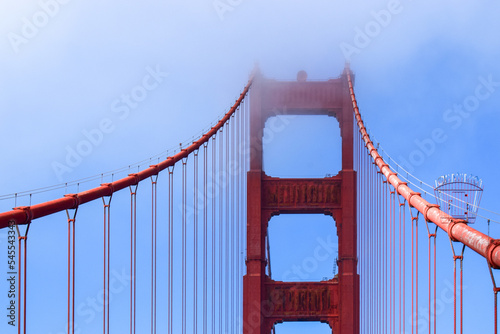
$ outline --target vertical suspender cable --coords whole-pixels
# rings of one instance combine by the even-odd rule
[[[372,294],[373,298],[372,307],[372,323],[374,328],[373,333],[375,334],[379,333],[378,308],[378,284],[377,280],[378,254],[377,248],[378,234],[378,228],[377,223],[378,219],[374,211],[377,193],[376,192],[376,175],[373,168],[371,162],[369,166],[371,174],[370,173],[371,181],[371,197],[369,214],[372,218],[372,250],[373,254],[372,275]]]
[[[365,298],[364,303],[366,304],[365,309],[365,332],[370,334],[372,326],[367,325],[371,322],[371,291],[370,287],[371,277],[371,259],[372,255],[371,249],[370,218],[368,214],[368,202],[370,197],[369,186],[369,174],[368,157],[366,154],[361,154],[363,166],[363,178],[364,176],[363,185],[363,222],[365,230],[365,241],[366,245],[364,254],[365,270],[364,284],[365,288]],[[364,153],[366,151],[360,150]]]
[[[241,151],[241,116],[243,111],[243,106],[240,107],[236,116],[236,128],[235,132],[236,136],[234,162],[236,166],[235,169],[236,173],[235,180],[235,184],[236,188],[235,193],[236,217],[235,215],[236,241],[235,251],[236,261],[235,266],[236,266],[234,275],[236,280],[235,295],[236,300],[235,305],[236,309],[235,314],[235,333],[240,333],[239,323],[236,321],[240,319],[240,245],[239,241],[240,231],[240,183],[242,170],[240,162],[241,162],[241,156],[236,153]],[[240,150],[236,150],[238,147]]]
[[[380,215],[379,213],[380,221],[381,241],[379,245],[380,249],[381,259],[381,273],[380,278],[381,294],[380,298],[382,307],[381,312],[382,321],[381,319],[381,333],[387,333],[386,325],[387,323],[387,317],[386,274],[386,218],[385,216],[386,212],[385,203],[386,197],[385,191],[384,178],[382,173],[377,172],[379,176],[379,194],[380,198],[379,205]]]
[[[182,252],[181,256],[182,266],[182,293],[182,316],[181,320],[182,324],[182,334],[186,334],[186,318],[187,314],[186,295],[186,284],[187,286],[186,277],[186,267],[187,263],[186,252],[187,233],[186,229],[187,221],[186,213],[187,197],[187,158],[182,159]]]
[[[236,314],[236,334],[241,332],[239,319],[241,319],[240,308],[241,310],[241,298],[240,293],[241,289],[241,246],[240,242],[241,228],[241,202],[243,199],[241,196],[241,180],[243,172],[241,161],[242,141],[241,142],[242,130],[242,118],[244,106],[244,102],[243,102],[236,117],[237,117],[236,139],[235,148],[235,163],[237,164],[236,187],[236,259]]]
[[[107,260],[106,277],[107,281],[106,286],[107,291],[106,298],[107,319],[106,318],[107,326],[106,333],[109,334],[110,330],[110,250],[111,242],[110,244],[111,239],[110,218],[110,206],[111,196],[107,205],[107,251]]]
[[[360,145],[359,131],[355,131],[357,142],[356,146],[358,158],[357,168],[358,172],[358,211],[359,209],[358,222],[362,240],[360,244],[360,249],[359,253],[361,262],[361,285],[362,289],[361,296],[361,313],[362,311],[361,320],[361,332],[366,333],[366,325],[367,321],[366,314],[366,265],[367,258],[365,257],[366,243],[366,228],[364,214],[364,188],[365,183],[364,176],[364,169],[362,165],[362,149]],[[358,126],[354,125],[355,129]]]
[[[250,119],[251,101],[249,97],[245,105],[244,121],[243,128],[244,132],[243,143],[245,150],[244,149],[245,154],[243,155],[244,165],[244,173],[242,182],[243,188],[242,194],[243,198],[242,205],[243,205],[242,226],[243,226],[242,231],[241,243],[242,245],[242,276],[245,275],[246,267],[245,265],[247,242],[246,214],[248,210],[247,205],[246,197],[247,193],[247,186],[246,179],[247,171],[249,170],[250,158],[249,148],[250,144],[249,134],[250,130],[250,125],[249,117]]]
[[[371,162],[370,167],[372,170],[372,191],[374,196],[372,201],[370,213],[374,218],[374,225],[373,230],[374,236],[373,240],[374,256],[374,267],[373,271],[374,289],[374,321],[375,329],[374,333],[379,334],[380,332],[380,318],[379,313],[380,307],[378,299],[379,294],[378,293],[379,289],[378,288],[379,252],[378,248],[379,242],[379,235],[378,216],[375,210],[377,203],[377,198],[378,194],[377,189],[377,175],[372,163]]]
[[[364,256],[365,242],[366,242],[365,238],[363,221],[363,213],[362,209],[363,205],[362,201],[363,191],[360,187],[362,187],[363,183],[362,174],[363,172],[360,165],[361,162],[360,157],[361,150],[359,141],[359,133],[355,131],[354,132],[356,135],[356,145],[358,160],[357,166],[358,178],[358,193],[357,191],[358,199],[358,222],[359,234],[361,237],[361,241],[359,244],[359,252],[361,268],[360,270],[361,284],[360,303],[361,307],[360,328],[361,332],[365,332],[366,315],[365,310],[365,296],[366,290],[364,285],[365,283],[365,260]]]
[[[391,221],[393,234],[392,235],[393,238],[392,243],[392,288],[393,286],[392,292],[393,298],[392,302],[393,308],[393,324],[392,328],[394,333],[396,332],[396,192],[393,187],[391,194],[392,198],[391,199],[392,202],[391,207],[392,217]]]
[[[452,249],[454,265],[453,274],[454,272],[454,333],[456,334],[457,330],[457,267],[457,260],[460,260],[460,292],[459,290],[460,296],[460,333],[463,333],[463,320],[462,322],[463,314],[463,300],[462,296],[463,288],[462,290],[463,284],[463,257],[465,249],[465,245],[462,244],[461,255],[456,255],[455,249],[453,243],[457,240],[453,240],[449,235],[450,245]]]
[[[388,207],[389,213],[389,225],[390,231],[389,236],[390,240],[389,251],[389,293],[390,301],[389,299],[390,309],[390,333],[394,333],[394,329],[393,324],[394,319],[393,315],[394,309],[393,293],[394,289],[394,285],[395,283],[393,279],[393,255],[394,257],[393,248],[393,235],[394,231],[393,220],[393,197],[394,193],[391,189],[391,186],[388,181],[387,183],[389,194],[389,203]]]
[[[387,244],[388,246],[387,238],[388,234],[387,203],[387,192],[388,190],[387,181],[383,179],[383,175],[381,173],[382,185],[382,194],[383,204],[382,208],[383,212],[383,247],[383,275],[382,279],[383,283],[384,308],[383,316],[384,322],[384,333],[388,333],[387,329],[388,317],[388,302],[387,283],[388,283],[387,276]]]
[[[374,274],[375,258],[374,241],[375,237],[374,228],[374,217],[371,212],[371,207],[374,197],[372,179],[372,173],[370,165],[368,155],[365,160],[366,161],[367,179],[367,191],[366,204],[367,206],[366,215],[368,219],[369,252],[370,259],[369,268],[369,275],[370,279],[368,283],[368,290],[369,292],[368,303],[370,306],[370,315],[369,322],[372,326],[369,326],[371,334],[375,333],[375,326],[374,309],[375,299]]]
[[[409,206],[410,213],[412,217],[411,220],[412,227],[411,236],[411,254],[412,258],[411,269],[411,293],[412,291],[411,300],[411,306],[412,330],[412,334],[414,333],[414,325],[415,319],[414,314],[414,285],[415,287],[414,280],[414,219],[412,214],[411,213],[411,206]]]
[[[376,184],[377,186],[377,175],[372,163],[370,163],[370,167],[372,171],[372,187],[373,199],[371,205],[370,213],[373,217],[373,245],[372,243],[374,254],[373,282],[374,290],[373,315],[375,328],[374,333],[379,334],[380,330],[379,323],[380,323],[379,316],[379,312],[380,306],[378,302],[378,271],[379,265],[378,261],[379,257],[378,247],[379,243],[378,236],[378,217],[375,211],[375,208],[377,204],[377,198],[378,194]]]
[[[498,287],[497,286],[495,278],[493,272],[492,268],[491,263],[487,260],[488,267],[493,286],[494,300],[494,334],[498,334],[498,305],[497,307],[498,301],[498,292],[500,292],[500,288]]]
[[[131,249],[130,258],[131,276],[130,299],[130,333],[135,334],[136,330],[136,271],[136,234],[137,230],[136,226],[137,218],[137,204],[136,197],[138,185],[129,186],[131,198],[131,240],[130,251]]]
[[[362,184],[363,190],[362,199],[363,201],[362,206],[363,214],[362,219],[363,219],[365,247],[364,253],[364,289],[365,319],[364,324],[365,328],[364,332],[368,334],[371,331],[368,329],[372,327],[367,325],[371,322],[370,315],[370,295],[371,291],[369,285],[371,280],[370,271],[371,253],[370,251],[371,241],[369,232],[370,222],[367,212],[368,206],[368,199],[369,194],[368,189],[369,185],[368,178],[367,157],[364,153],[366,152],[360,148],[360,152],[361,156],[363,180]],[[360,144],[361,146],[361,139]]]
[[[418,302],[419,298],[418,293],[418,286],[419,282],[418,277],[418,222],[420,213],[418,210],[416,216],[414,216],[410,206],[409,208],[412,222],[412,321],[412,332],[415,327],[415,333],[418,333],[418,315],[419,311],[418,306]]]
[[[367,282],[367,291],[369,292],[369,296],[367,299],[369,306],[369,333],[373,334],[375,332],[373,324],[375,324],[374,315],[374,274],[373,270],[374,264],[374,257],[375,255],[373,246],[374,238],[374,218],[371,214],[370,210],[371,204],[373,197],[372,182],[372,176],[368,153],[365,158],[365,164],[367,184],[367,193],[365,197],[367,207],[365,211],[365,215],[367,219],[367,227],[369,246],[368,255],[369,253],[369,264],[368,262],[369,270],[369,282]]]
[[[377,213],[378,219],[378,231],[379,237],[377,245],[378,245],[379,257],[379,271],[378,276],[379,288],[379,314],[380,320],[379,329],[379,333],[384,333],[384,305],[383,282],[383,270],[384,266],[383,255],[383,251],[384,247],[383,242],[383,207],[382,203],[383,199],[382,194],[382,177],[381,173],[377,170],[377,196],[378,202],[376,206]]]
[[[103,235],[103,293],[103,334],[106,334],[107,324],[107,291],[108,293],[106,281],[107,283],[107,235],[106,212],[106,204],[104,204],[104,212]]]
[[[223,332],[223,304],[224,300],[223,281],[223,223],[224,219],[223,212],[223,197],[224,193],[223,191],[224,175],[222,174],[219,174],[219,216],[219,222],[218,227],[219,227],[218,250],[219,259],[218,264],[219,274],[218,278],[219,288],[219,312],[218,316],[219,320],[219,332]],[[218,172],[223,173],[224,163],[223,164],[224,152],[224,146],[223,132],[222,127],[220,131],[219,146],[219,168]]]
[[[365,232],[365,250],[363,254],[365,265],[364,285],[365,287],[365,297],[364,301],[365,307],[365,333],[370,334],[371,330],[371,326],[366,325],[371,322],[371,307],[370,303],[371,299],[371,291],[370,287],[371,277],[371,263],[371,246],[370,221],[369,217],[367,213],[369,197],[369,182],[368,178],[367,157],[362,153],[362,163],[363,177],[364,179],[362,184],[363,190],[363,201],[362,205],[364,226]]]
[[[151,333],[154,334],[156,333],[156,292],[157,288],[156,283],[157,256],[157,185],[158,175],[151,176],[152,192],[152,206],[151,210],[152,214],[152,224],[151,229],[152,233],[151,242]]]
[[[389,182],[387,182],[389,189],[389,202],[391,234],[390,236],[391,238],[390,252],[391,256],[391,270],[390,268],[391,276],[390,282],[391,298],[391,320],[391,333],[396,333],[396,259],[396,250],[395,246],[396,242],[396,222],[395,224],[396,216],[396,204],[395,191]]]
[[[383,334],[383,306],[382,283],[382,279],[381,279],[383,267],[382,254],[382,225],[381,216],[382,212],[381,207],[381,176],[379,171],[376,171],[376,167],[373,167],[376,172],[376,193],[377,191],[375,208],[377,219],[377,262],[378,260],[377,269],[377,285],[378,315],[377,314],[378,321],[378,332]]]
[[[371,196],[369,212],[369,216],[371,216],[371,229],[370,233],[372,236],[371,240],[372,256],[371,274],[372,282],[372,303],[372,320],[373,328],[372,333],[378,333],[377,308],[377,281],[376,277],[377,257],[377,250],[376,246],[377,238],[377,218],[374,213],[373,209],[375,202],[376,197],[375,184],[375,174],[373,170],[373,167],[370,162],[368,162],[370,171],[370,194]]]
[[[387,181],[387,185],[389,192],[389,214],[390,220],[389,218],[390,232],[390,246],[389,244],[390,249],[389,254],[390,252],[390,275],[389,284],[390,294],[389,292],[390,300],[390,333],[394,333],[393,320],[393,312],[394,308],[393,297],[393,288],[395,284],[393,280],[393,235],[394,231],[393,220],[393,198],[394,192],[390,189],[390,185]]]
[[[456,269],[456,262],[457,258],[455,255],[453,260],[454,262],[454,334],[458,333],[457,332],[457,303],[456,299],[457,293],[457,288]]]
[[[212,156],[211,167],[212,189],[211,193],[212,205],[212,219],[211,223],[212,233],[211,237],[212,255],[212,283],[211,296],[212,302],[211,313],[212,311],[211,323],[212,333],[216,333],[216,270],[216,183],[216,163],[217,151],[216,134],[212,138]]]
[[[428,326],[429,334],[431,334],[431,314],[432,310],[431,303],[431,297],[432,299],[431,292],[432,288],[431,283],[431,241],[432,237],[429,232],[428,222],[426,220],[426,224],[428,232]]]
[[[360,148],[362,168],[363,180],[362,185],[363,189],[362,198],[362,206],[363,214],[362,218],[363,220],[365,247],[363,254],[364,262],[364,307],[365,311],[364,324],[364,331],[362,332],[369,334],[371,326],[367,326],[370,321],[370,295],[371,291],[369,287],[369,283],[371,279],[370,272],[371,253],[370,250],[370,237],[369,230],[370,222],[367,214],[368,202],[367,198],[369,197],[368,190],[369,183],[368,182],[368,170],[366,164],[367,158],[364,151]],[[361,139],[360,144],[361,146]]]
[[[193,152],[194,156],[194,160],[193,167],[194,165],[193,182],[194,183],[193,190],[194,195],[193,200],[193,222],[194,220],[193,229],[193,254],[193,292],[193,332],[197,334],[198,312],[198,249],[198,195],[198,170],[199,172],[198,163],[198,155],[199,151],[196,150]]]
[[[416,319],[416,328],[415,333],[419,333],[418,327],[419,311],[419,292],[418,294],[419,286],[419,245],[418,226],[418,222],[419,214],[417,214],[417,218],[415,224],[416,243],[415,244],[416,250],[415,248],[416,256],[415,261],[416,278],[415,282],[416,304],[415,306],[416,310],[415,321]]]
[[[26,334],[26,276],[27,278],[26,271],[26,261],[27,249],[26,245],[27,241],[27,236],[25,235],[24,237],[20,237],[19,242],[19,250],[20,260],[19,258],[20,267],[21,269],[21,263],[23,263],[23,289],[19,288],[19,295],[20,297],[22,293],[23,299],[23,312],[22,316],[23,326],[23,333]],[[24,242],[24,248],[23,261],[21,261],[21,244],[23,240]],[[20,276],[19,282],[21,282],[21,270],[19,270],[19,278]],[[21,309],[21,303],[19,300],[19,306]],[[21,321],[21,317],[19,317],[19,321]]]
[[[372,163],[372,167],[375,171],[376,193],[376,201],[374,209],[376,213],[377,219],[377,241],[376,245],[377,251],[377,261],[378,261],[376,278],[377,280],[377,288],[378,294],[377,298],[378,304],[377,303],[378,313],[377,317],[378,319],[378,333],[383,334],[383,313],[382,290],[382,278],[381,280],[382,272],[382,232],[381,211],[382,213],[381,204],[381,192],[380,188],[381,178],[380,174],[373,162]]]
[[[106,197],[108,198],[102,197],[104,214],[103,215],[104,219],[103,224],[104,235],[103,248],[103,288],[104,292],[103,299],[103,333],[109,333],[109,316],[110,298],[109,294],[110,292],[109,288],[110,280],[110,232],[111,234],[110,225],[110,210],[111,196]]]
[[[436,263],[437,259],[437,254],[436,256],[437,250],[436,244],[437,240],[437,227],[436,225],[434,240],[434,252],[433,267],[434,265],[433,274],[433,280],[434,294],[433,292],[434,298],[433,302],[434,306],[433,309],[434,311],[433,316],[434,330],[434,334],[437,334],[437,311],[436,313],[437,307],[437,289],[436,280],[437,270],[436,272],[437,267]]]
[[[67,303],[68,309],[67,320],[68,318],[67,330],[68,334],[70,333],[74,334],[75,326],[74,327],[75,305],[75,240],[75,228],[76,216],[78,207],[72,210],[72,214],[70,214],[70,210],[66,210],[68,226],[68,280],[67,285],[68,291],[68,298]]]
[[[375,255],[374,250],[374,218],[370,211],[372,200],[373,200],[372,173],[368,153],[365,157],[365,162],[367,185],[367,193],[365,197],[367,207],[365,211],[365,215],[367,219],[368,235],[369,239],[369,248],[368,252],[369,256],[369,264],[368,262],[369,270],[369,282],[367,282],[367,289],[369,293],[369,297],[367,299],[369,306],[369,333],[373,334],[375,331],[373,324],[375,324],[374,313],[374,259]]]
[[[363,310],[363,316],[361,322],[361,329],[362,333],[367,333],[366,326],[368,321],[367,314],[367,300],[366,296],[367,292],[366,286],[367,276],[367,269],[366,265],[369,259],[366,256],[366,250],[368,247],[368,241],[366,237],[366,225],[365,210],[366,202],[365,204],[366,182],[365,175],[366,171],[364,167],[364,163],[363,159],[364,155],[362,154],[361,141],[359,137],[359,132],[357,132],[358,141],[359,149],[358,147],[359,163],[359,174],[361,178],[358,184],[360,188],[360,202],[359,206],[360,212],[360,217],[359,221],[362,229],[362,235],[363,241],[361,245],[363,250],[359,253],[362,261],[362,277],[363,291],[361,303]]]
[[[245,137],[246,129],[246,122],[245,122],[248,103],[246,99],[243,105],[243,112],[241,115],[241,127],[240,148],[239,152],[241,161],[240,168],[241,173],[240,182],[240,237],[239,241],[240,245],[240,273],[239,277],[240,291],[240,311],[239,315],[242,320],[243,318],[243,280],[245,261],[245,245],[244,236],[246,228],[246,217],[245,213],[246,197],[245,187],[246,177],[246,141]],[[241,321],[238,332],[243,333],[243,324]]]
[[[377,332],[378,334],[382,333],[381,328],[382,319],[381,312],[382,308],[380,300],[381,295],[380,290],[380,266],[381,260],[380,247],[381,243],[380,238],[380,212],[379,210],[380,206],[379,179],[378,174],[374,167],[372,162],[372,167],[375,171],[374,177],[375,201],[373,207],[373,213],[376,218],[376,226],[375,224],[376,232],[376,241],[375,245],[376,251],[376,272],[375,276],[376,284],[376,310]]]
[[[436,333],[436,273],[436,247],[437,225],[433,234],[429,227],[429,222],[425,221],[428,235],[428,309],[428,328],[429,334],[431,333],[434,326],[434,334]],[[431,279],[433,275],[434,279]],[[432,264],[433,260],[435,262]],[[434,325],[431,324],[434,322]]]
[[[230,256],[231,256],[229,248],[230,244],[230,207],[229,209],[230,201],[229,202],[230,194],[230,174],[229,170],[230,156],[230,129],[232,125],[230,123],[230,119],[226,124],[227,128],[225,142],[225,187],[225,252],[225,274],[224,272],[225,280],[225,312],[224,316],[225,320],[225,332],[228,333],[230,332],[229,325],[229,298],[230,290],[229,292],[230,285],[229,283],[230,279],[229,274]]]
[[[387,329],[388,317],[388,304],[387,281],[387,251],[388,247],[387,238],[388,229],[387,218],[387,190],[386,179],[385,181],[382,173],[380,176],[381,177],[382,193],[382,214],[383,240],[382,244],[383,256],[383,271],[382,280],[384,308],[383,309],[383,322],[384,324],[383,329],[383,333],[388,333]]]
[[[371,212],[374,218],[373,224],[374,222],[373,230],[374,234],[373,243],[373,248],[375,253],[373,274],[374,286],[374,295],[373,314],[375,322],[375,333],[380,334],[380,315],[379,292],[379,260],[380,256],[379,249],[378,245],[380,245],[379,234],[379,218],[376,209],[378,201],[378,196],[377,185],[378,175],[372,162],[369,166],[372,170],[373,193],[374,195]]]
[[[385,261],[385,265],[384,276],[385,276],[384,283],[386,306],[385,308],[386,316],[384,317],[385,321],[385,332],[390,334],[389,330],[390,314],[390,293],[389,291],[390,287],[389,283],[390,275],[389,265],[390,251],[390,242],[389,238],[390,232],[389,209],[388,205],[389,195],[389,189],[387,180],[383,180],[385,193],[384,194],[384,214],[385,238],[384,247],[385,251],[385,255],[384,257]]]
[[[399,214],[399,225],[398,229],[399,233],[399,293],[399,333],[405,333],[405,309],[406,305],[405,294],[406,293],[405,286],[405,256],[406,246],[405,239],[406,235],[405,228],[405,207],[406,199],[401,200],[400,194],[396,194],[398,200]]]
[[[462,249],[462,253],[460,259],[460,333],[463,334],[463,262],[464,258],[463,257],[465,249],[465,245],[463,245]]]
[[[208,198],[207,194],[208,178],[207,179],[208,159],[207,153],[208,142],[206,142],[203,147],[203,334],[207,334],[207,315],[208,275],[207,263],[208,249],[207,242],[208,244]]]
[[[375,237],[374,228],[374,223],[375,219],[371,211],[372,203],[374,199],[373,182],[373,176],[370,163],[368,158],[366,158],[366,164],[368,183],[367,213],[367,217],[369,217],[369,223],[370,249],[370,279],[369,286],[370,296],[369,300],[370,310],[370,324],[373,324],[370,327],[370,331],[372,334],[376,332],[376,326],[375,313],[374,315],[375,309],[374,307],[375,303],[375,284],[374,272],[375,260],[376,256],[374,248],[374,241]]]
[[[358,147],[359,155],[359,172],[361,177],[361,181],[359,184],[361,187],[359,195],[360,195],[360,202],[359,207],[361,211],[360,220],[362,231],[363,240],[361,257],[363,268],[362,285],[363,283],[363,298],[361,302],[363,310],[363,317],[361,323],[362,327],[361,329],[363,333],[368,333],[367,328],[367,323],[369,322],[368,313],[369,308],[367,295],[368,293],[367,285],[368,277],[367,263],[369,262],[369,258],[367,256],[367,250],[369,246],[369,241],[367,238],[367,221],[365,213],[366,211],[366,203],[365,199],[367,191],[366,169],[364,160],[364,151],[362,150],[360,136],[358,131],[357,135],[359,148]]]
[[[436,273],[437,265],[436,267],[437,254],[436,256],[437,251],[436,247],[437,237],[437,225],[434,232],[433,241],[433,325],[434,331],[432,333],[437,334],[437,311],[436,313],[437,300],[436,291],[437,293],[436,280],[437,271]]]
[[[402,245],[402,316],[401,320],[402,326],[402,333],[405,333],[406,323],[405,324],[406,312],[406,223],[406,199],[403,198],[402,203],[400,200],[400,213],[402,213],[402,219],[400,219],[400,225],[402,229],[402,239],[401,237]],[[400,198],[398,195],[398,201]]]
[[[404,237],[402,230],[403,223],[402,222],[402,204],[400,201],[400,197],[397,193],[398,203],[398,209],[399,225],[398,229],[399,235],[399,274],[399,285],[398,283],[399,291],[399,319],[398,323],[399,327],[399,332],[397,333],[402,333],[402,321],[403,323],[402,313],[404,306],[403,297],[404,299],[404,290],[402,287],[403,282],[402,277],[402,273],[404,270],[402,266],[402,258],[404,257],[403,253],[402,244],[402,240]]]
[[[235,128],[236,124],[233,113],[231,120],[231,127],[230,156],[230,169],[228,169],[229,174],[230,178],[231,187],[230,191],[231,195],[231,203],[230,208],[231,212],[230,216],[231,234],[230,232],[231,246],[230,250],[231,254],[231,267],[230,271],[231,281],[231,324],[230,328],[232,333],[235,333],[235,301],[236,297],[235,292],[235,259],[236,255],[235,246],[235,201],[235,174],[236,172],[234,164],[235,164]]]
[[[386,237],[385,200],[385,182],[383,176],[381,172],[377,171],[379,178],[380,187],[379,189],[380,203],[379,201],[380,219],[381,241],[380,245],[381,253],[381,275],[380,279],[381,293],[381,320],[381,333],[387,333],[386,326],[385,328],[387,315],[385,285],[386,287],[385,274],[385,264],[386,260],[385,256],[386,248],[385,235]]]
[[[390,333],[388,329],[389,329],[390,316],[390,309],[389,276],[389,255],[390,251],[389,246],[390,242],[389,240],[390,230],[390,226],[388,214],[388,201],[389,197],[388,193],[389,189],[387,180],[383,180],[384,188],[384,206],[383,204],[384,211],[384,239],[385,237],[384,246],[384,259],[385,263],[384,268],[384,278],[385,314],[384,318],[385,324],[384,328],[386,333]]]
[[[18,324],[18,334],[22,333],[26,334],[26,321],[27,317],[26,308],[26,298],[27,292],[26,288],[27,284],[27,238],[31,222],[31,217],[28,218],[27,228],[23,236],[20,232],[18,225],[15,225],[17,230],[18,238],[18,278],[18,305],[19,309]]]
[[[382,319],[381,312],[382,312],[380,287],[381,261],[381,256],[380,247],[381,243],[380,238],[380,202],[379,179],[378,173],[371,163],[374,170],[374,181],[375,199],[373,207],[373,213],[376,218],[375,229],[376,227],[376,241],[375,245],[376,251],[376,272],[375,276],[376,284],[376,310],[377,332],[378,334],[382,333]]]
[[[168,169],[169,180],[168,189],[168,256],[168,304],[167,311],[168,315],[167,320],[168,330],[168,334],[173,334],[173,269],[174,265],[173,262],[173,251],[174,247],[173,242],[174,239],[173,234],[174,230],[173,228],[174,224],[173,219],[173,199],[174,195],[173,190],[174,186],[173,182],[174,182],[173,174],[174,168],[173,166]]]
[[[76,209],[75,211],[75,215],[72,220],[73,224],[72,231],[72,281],[72,302],[71,309],[72,307],[71,328],[72,329],[71,333],[74,334],[75,330],[75,258],[76,242],[75,233],[76,223],[75,225],[76,213]]]
[[[354,140],[353,147],[354,167],[353,167],[356,172],[356,225],[357,229],[356,233],[358,237],[357,238],[356,249],[358,256],[357,268],[357,272],[360,278],[359,287],[359,303],[360,307],[359,311],[360,327],[360,331],[362,331],[363,311],[361,306],[363,302],[363,290],[362,283],[363,285],[362,274],[362,259],[359,259],[361,252],[361,243],[363,242],[361,233],[360,214],[360,191],[359,187],[361,183],[360,182],[360,172],[358,164],[358,152],[357,145],[358,143],[354,124],[353,127],[353,132]]]
[[[245,209],[246,205],[246,184],[245,186],[247,168],[246,164],[247,160],[247,140],[246,136],[247,130],[247,122],[246,122],[249,106],[249,99],[248,96],[244,101],[241,117],[241,126],[240,149],[239,148],[241,166],[240,168],[242,174],[240,180],[240,196],[241,200],[240,205],[241,214],[240,221],[240,234],[239,238],[240,250],[240,263],[239,267],[240,271],[239,277],[240,285],[240,289],[239,293],[240,301],[239,305],[240,307],[239,317],[243,317],[242,311],[243,307],[243,279],[245,264],[245,243],[246,221]],[[241,334],[243,325],[241,322],[238,329]]]

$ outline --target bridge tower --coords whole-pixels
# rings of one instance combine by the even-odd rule
[[[353,109],[349,92],[346,68],[340,78],[321,82],[307,82],[305,73],[299,73],[297,82],[280,82],[264,78],[260,73],[256,73],[252,88],[250,118],[250,169],[247,175],[247,273],[244,278],[243,334],[269,334],[274,324],[289,321],[317,321],[328,323],[335,334],[359,334],[359,276],[357,272],[356,173],[353,168],[353,118]],[[263,133],[266,120],[276,114],[327,115],[338,119],[342,140],[342,169],[336,176],[323,178],[287,179],[267,176],[263,171]],[[338,276],[328,281],[314,282],[286,282],[274,281],[266,275],[266,252],[265,241],[268,223],[273,215],[298,213],[318,213],[332,216],[337,226],[338,244]],[[296,163],[301,163],[299,154]]]

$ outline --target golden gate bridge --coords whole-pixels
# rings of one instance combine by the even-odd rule
[[[282,322],[312,321],[328,323],[333,333],[437,333],[437,323],[446,321],[450,333],[463,333],[464,259],[471,250],[485,259],[486,274],[491,276],[492,322],[497,333],[497,288],[494,271],[500,268],[500,242],[474,228],[467,216],[457,218],[430,200],[433,189],[413,182],[390,157],[384,157],[366,129],[354,92],[354,75],[347,65],[340,78],[324,81],[308,81],[305,73],[300,71],[297,82],[283,82],[267,79],[256,68],[235,104],[211,129],[187,145],[181,146],[177,153],[121,179],[46,202],[21,206],[0,214],[0,229],[7,229],[9,255],[7,318],[18,333],[38,333],[34,314],[50,318],[52,313],[65,314],[64,333],[80,333],[76,314],[82,312],[93,319],[100,315],[98,333],[273,333]],[[324,115],[335,118],[340,125],[342,167],[338,174],[317,178],[282,178],[265,174],[263,167],[263,139],[266,120],[281,115]],[[308,214],[328,215],[336,227],[338,239],[337,271],[333,277],[313,282],[286,282],[272,279],[268,224],[273,216]],[[37,264],[45,255],[29,251],[31,242],[44,227],[67,229],[65,240],[49,240],[65,249],[65,276],[50,277],[65,296],[65,302],[36,304],[37,290],[32,289],[32,282],[47,278],[51,267]],[[453,262],[453,320],[439,318],[436,283],[438,258]],[[101,290],[91,301],[95,308],[80,308],[86,281],[100,282]],[[450,244],[453,256],[437,253],[437,242]],[[128,293],[118,304],[111,302],[117,291]],[[115,264],[124,266],[121,273],[113,269]]]

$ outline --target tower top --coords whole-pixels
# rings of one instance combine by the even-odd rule
[[[307,76],[308,78],[307,72],[303,70],[300,70],[297,74],[297,81],[299,82],[303,82],[307,81]]]

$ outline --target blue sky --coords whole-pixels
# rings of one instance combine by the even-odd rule
[[[298,70],[307,70],[310,80],[324,80],[339,76],[349,55],[356,78],[355,89],[362,115],[372,135],[397,162],[408,165],[417,177],[428,183],[445,173],[460,172],[477,174],[485,184],[482,206],[499,212],[500,181],[497,176],[499,153],[498,131],[500,96],[500,54],[498,12],[500,6],[497,2],[451,1],[352,1],[348,4],[338,1],[316,0],[312,1],[214,0],[121,2],[3,0],[0,5],[0,110],[1,194],[8,194],[70,181],[124,167],[173,148],[199,134],[230,107],[243,88],[256,61],[265,76],[281,80],[294,80]],[[301,124],[293,123],[283,132],[283,137],[271,143],[269,149],[281,150],[284,157],[269,161],[265,168],[278,171],[289,167],[283,158],[293,160],[292,147],[279,147],[299,130],[315,139],[294,142],[293,150],[311,158],[314,164],[303,164],[288,172],[308,176],[325,173],[322,163],[336,173],[333,155],[325,156],[314,150],[322,143],[335,140],[328,129],[316,130],[320,124],[308,119]],[[471,253],[467,253],[465,283],[470,287],[466,308],[465,330],[475,327],[475,332],[491,332],[491,285],[485,261]],[[54,260],[38,266],[52,268],[59,258],[64,262],[53,242],[61,232],[54,221],[50,232],[37,229]],[[87,150],[87,156],[67,161],[68,152],[76,150],[89,133],[97,129],[102,133]],[[442,288],[446,278],[450,278],[451,252],[442,233]],[[33,203],[62,196],[65,188],[45,194],[32,196]],[[313,237],[298,258],[307,257],[315,246]],[[14,199],[0,201],[1,211],[14,207]],[[43,328],[47,333],[60,331],[47,320]],[[485,219],[478,219],[477,228],[486,232]],[[18,198],[17,205],[29,205],[29,197]],[[499,224],[492,224],[491,235],[500,234]],[[128,103],[125,96],[135,94],[136,98]],[[100,179],[79,188],[96,186]],[[2,321],[2,332],[10,333]],[[296,333],[291,329],[283,330],[279,333]],[[442,319],[449,319],[449,307]],[[440,134],[438,141],[433,134],[435,130]]]

